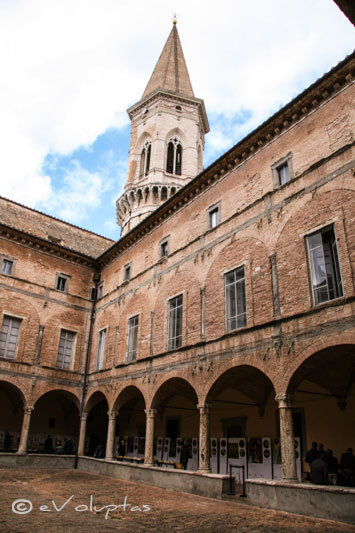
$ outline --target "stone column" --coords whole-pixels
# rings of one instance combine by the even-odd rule
[[[108,459],[112,459],[114,455],[114,449],[113,451],[114,444],[115,430],[116,424],[116,420],[118,413],[118,411],[114,410],[107,412],[108,416],[108,429],[107,433],[106,452],[105,458]]]
[[[85,446],[86,428],[88,415],[89,414],[84,412],[81,417],[80,430],[79,440],[78,447],[78,456],[83,456],[85,453]]]
[[[35,407],[27,407],[25,408],[24,409],[24,414],[21,431],[19,446],[17,452],[17,454],[26,454],[27,452],[28,439],[29,431],[30,426],[31,414],[34,408]]]
[[[210,468],[210,426],[209,421],[210,407],[209,403],[204,405],[199,405],[197,406],[200,412],[199,437],[199,472],[204,473],[208,473],[211,471]]]
[[[291,403],[291,397],[288,395],[275,396],[279,406],[280,434],[282,462],[282,481],[297,482],[296,460],[293,429],[293,425]]]
[[[153,450],[154,446],[154,425],[155,417],[157,410],[155,409],[145,409],[146,417],[146,425],[145,448],[145,457],[144,462],[145,466],[153,466],[154,464]]]

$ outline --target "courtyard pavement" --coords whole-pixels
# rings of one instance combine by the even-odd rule
[[[355,532],[355,526],[336,522],[262,509],[241,503],[238,498],[231,501],[221,501],[119,480],[75,470],[60,470],[18,469],[0,468],[0,531],[8,533],[76,533],[87,532],[104,533],[109,532],[134,533],[157,532],[161,533],[172,532],[196,533],[253,532],[261,533],[296,532],[300,533],[313,532],[326,533]]]

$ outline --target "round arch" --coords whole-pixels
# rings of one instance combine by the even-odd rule
[[[0,417],[0,435],[1,439],[0,450],[5,452],[17,450],[20,436],[24,411],[24,407],[26,406],[25,397],[21,389],[9,381],[5,380],[0,380],[0,400],[1,404]]]

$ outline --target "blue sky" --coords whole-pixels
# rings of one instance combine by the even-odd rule
[[[204,160],[205,167],[328,70],[354,49],[355,30],[332,0],[269,0],[253,0],[187,1],[156,0],[148,5],[142,0],[84,0],[4,0],[0,5],[0,52],[2,68],[0,74],[0,129],[2,152],[1,195],[114,239],[119,238],[119,229],[116,223],[115,202],[125,185],[130,130],[127,108],[140,99],[171,28],[172,14],[178,8],[178,28],[195,95],[205,100],[211,131],[207,136]]]

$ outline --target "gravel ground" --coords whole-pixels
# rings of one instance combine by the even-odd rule
[[[276,533],[281,532],[296,533],[317,532],[322,533],[355,532],[355,526],[292,514],[262,509],[234,501],[221,501],[119,480],[74,470],[62,470],[16,469],[0,468],[0,488],[2,496],[0,506],[0,531],[8,533],[68,533],[93,532],[97,533],[114,532],[127,533],[164,532],[208,533],[239,532]],[[29,500],[26,502],[13,503],[17,500]],[[26,513],[22,513],[32,506],[32,510]]]

